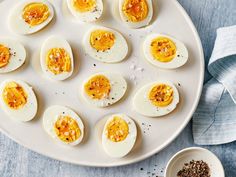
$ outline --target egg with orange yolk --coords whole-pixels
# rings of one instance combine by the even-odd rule
[[[150,83],[144,86],[136,92],[136,93],[133,100],[133,105],[135,110],[139,113],[145,116],[152,117],[156,117],[165,115],[173,111],[176,107],[179,102],[179,94],[177,89],[174,84],[168,81],[159,81],[151,83]]]
[[[22,81],[18,80],[6,80],[1,83],[0,88],[0,103],[1,107],[8,116],[13,119],[17,121],[20,121],[24,122],[32,120],[35,116],[37,112],[37,99],[32,88],[29,85]]]
[[[180,41],[176,39],[166,35],[158,34],[149,34],[144,41],[143,46],[143,51],[146,59],[152,64],[160,68],[167,69],[174,69],[182,66],[187,62],[188,58],[188,51],[185,45]]]
[[[26,51],[23,45],[17,41],[13,39],[9,38],[2,38],[4,37],[0,38],[0,73],[7,73],[13,71],[17,69],[23,65],[26,59]]]
[[[67,0],[67,4],[70,11],[78,20],[85,22],[92,22],[98,20],[101,16],[103,12],[103,1],[101,0]]]
[[[92,27],[87,33],[84,38],[83,44],[84,46],[85,52],[94,59],[105,63],[115,63],[120,62],[125,59],[128,53],[128,45],[124,37],[118,32],[112,29],[104,27],[100,27],[96,26],[98,27]]]
[[[64,80],[68,78],[72,75],[74,66],[73,55],[72,50],[68,42],[64,39],[60,37],[56,36],[51,36],[44,42],[41,48],[40,57],[41,69],[42,67],[43,73],[47,76],[52,79],[57,80]]]
[[[46,109],[43,116],[43,127],[47,134],[58,142],[62,143],[63,144],[74,146],[79,144],[82,140],[84,135],[84,125],[82,121],[82,120],[77,113],[76,113],[71,109],[67,107],[58,105],[53,105]]]
[[[113,73],[105,72],[100,72],[102,73],[98,73],[91,76],[84,82],[83,87],[83,96],[84,98],[88,103],[97,107],[106,107],[111,105],[119,101],[124,95],[127,89],[127,84],[125,80],[121,75]]]
[[[136,141],[137,135],[137,128],[135,123],[131,118],[124,114],[118,113],[120,114],[115,114],[106,116],[107,121],[105,123],[102,135],[102,143],[104,150],[110,157],[119,158],[123,157],[129,153],[132,149]]]
[[[127,25],[132,28],[138,28],[146,26],[149,24],[152,18],[153,14],[153,9],[152,0],[119,0],[119,11],[121,18],[122,21]]]
[[[51,4],[46,0],[24,0],[15,6],[12,10],[9,18],[9,22],[11,29],[15,32],[19,34],[31,34],[36,32],[40,30],[49,24],[53,18],[54,14],[54,10]]]

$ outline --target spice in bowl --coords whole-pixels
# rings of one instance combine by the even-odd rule
[[[185,163],[182,169],[178,171],[177,176],[178,177],[211,177],[210,173],[210,169],[207,163],[201,160],[198,161],[192,160],[188,163]]]

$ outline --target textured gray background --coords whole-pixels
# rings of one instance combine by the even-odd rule
[[[163,173],[163,168],[170,157],[179,150],[186,147],[194,146],[191,133],[191,125],[190,123],[175,141],[159,154],[155,155],[150,158],[136,164],[115,168],[95,168],[78,166],[56,161],[33,152],[17,144],[5,136],[0,133],[0,177],[54,177],[90,177],[94,176],[99,177],[124,177],[122,176],[131,177],[141,177],[156,176]],[[179,0],[190,16],[196,26],[201,38],[205,54],[206,64],[211,54],[216,34],[215,32],[218,27],[233,25],[236,25],[236,0]],[[208,146],[206,147],[215,153],[221,160],[225,169],[226,177],[236,177],[236,142],[218,146]],[[205,81],[211,77],[206,73]]]

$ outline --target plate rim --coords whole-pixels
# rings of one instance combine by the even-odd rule
[[[197,92],[197,97],[195,100],[191,110],[187,116],[186,120],[183,122],[176,132],[176,133],[169,137],[167,141],[157,148],[144,155],[135,158],[120,162],[116,162],[111,164],[91,163],[85,162],[80,162],[73,160],[66,160],[60,157],[59,157],[42,152],[40,152],[40,150],[33,149],[26,145],[16,138],[10,135],[7,131],[0,127],[0,132],[11,139],[12,140],[22,146],[32,151],[49,158],[71,164],[89,167],[115,167],[128,165],[136,163],[146,159],[161,151],[177,138],[177,137],[183,130],[187,125],[191,119],[193,114],[195,111],[198,105],[202,91],[204,81],[205,65],[204,54],[202,44],[197,30],[190,17],[186,11],[178,1],[179,0],[169,0],[172,1],[181,13],[187,22],[192,31],[195,38],[197,42],[196,41],[197,44],[200,56],[199,58],[201,67],[200,74],[200,84],[198,85]]]

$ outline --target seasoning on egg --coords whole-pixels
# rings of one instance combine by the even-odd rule
[[[46,57],[46,63],[49,70],[56,75],[61,73],[64,72],[70,72],[71,68],[71,59],[69,55],[65,49],[61,48],[53,48],[49,50]]]
[[[108,97],[109,94],[111,89],[110,81],[103,75],[97,75],[93,77],[85,84],[84,88],[87,95],[94,99],[101,99],[107,97]]]
[[[8,66],[8,64],[10,60],[11,54],[9,48],[1,44],[0,45],[0,68],[5,67],[7,64]]]
[[[50,14],[50,12],[48,6],[46,4],[39,2],[35,2],[26,5],[23,10],[22,17],[25,21],[27,23],[31,26],[35,26],[40,24],[46,21],[48,18]]]
[[[196,160],[198,161],[192,160],[189,162],[184,164],[184,165],[181,170],[178,171],[177,176],[178,177],[211,177],[210,169],[207,163],[202,160]]]

